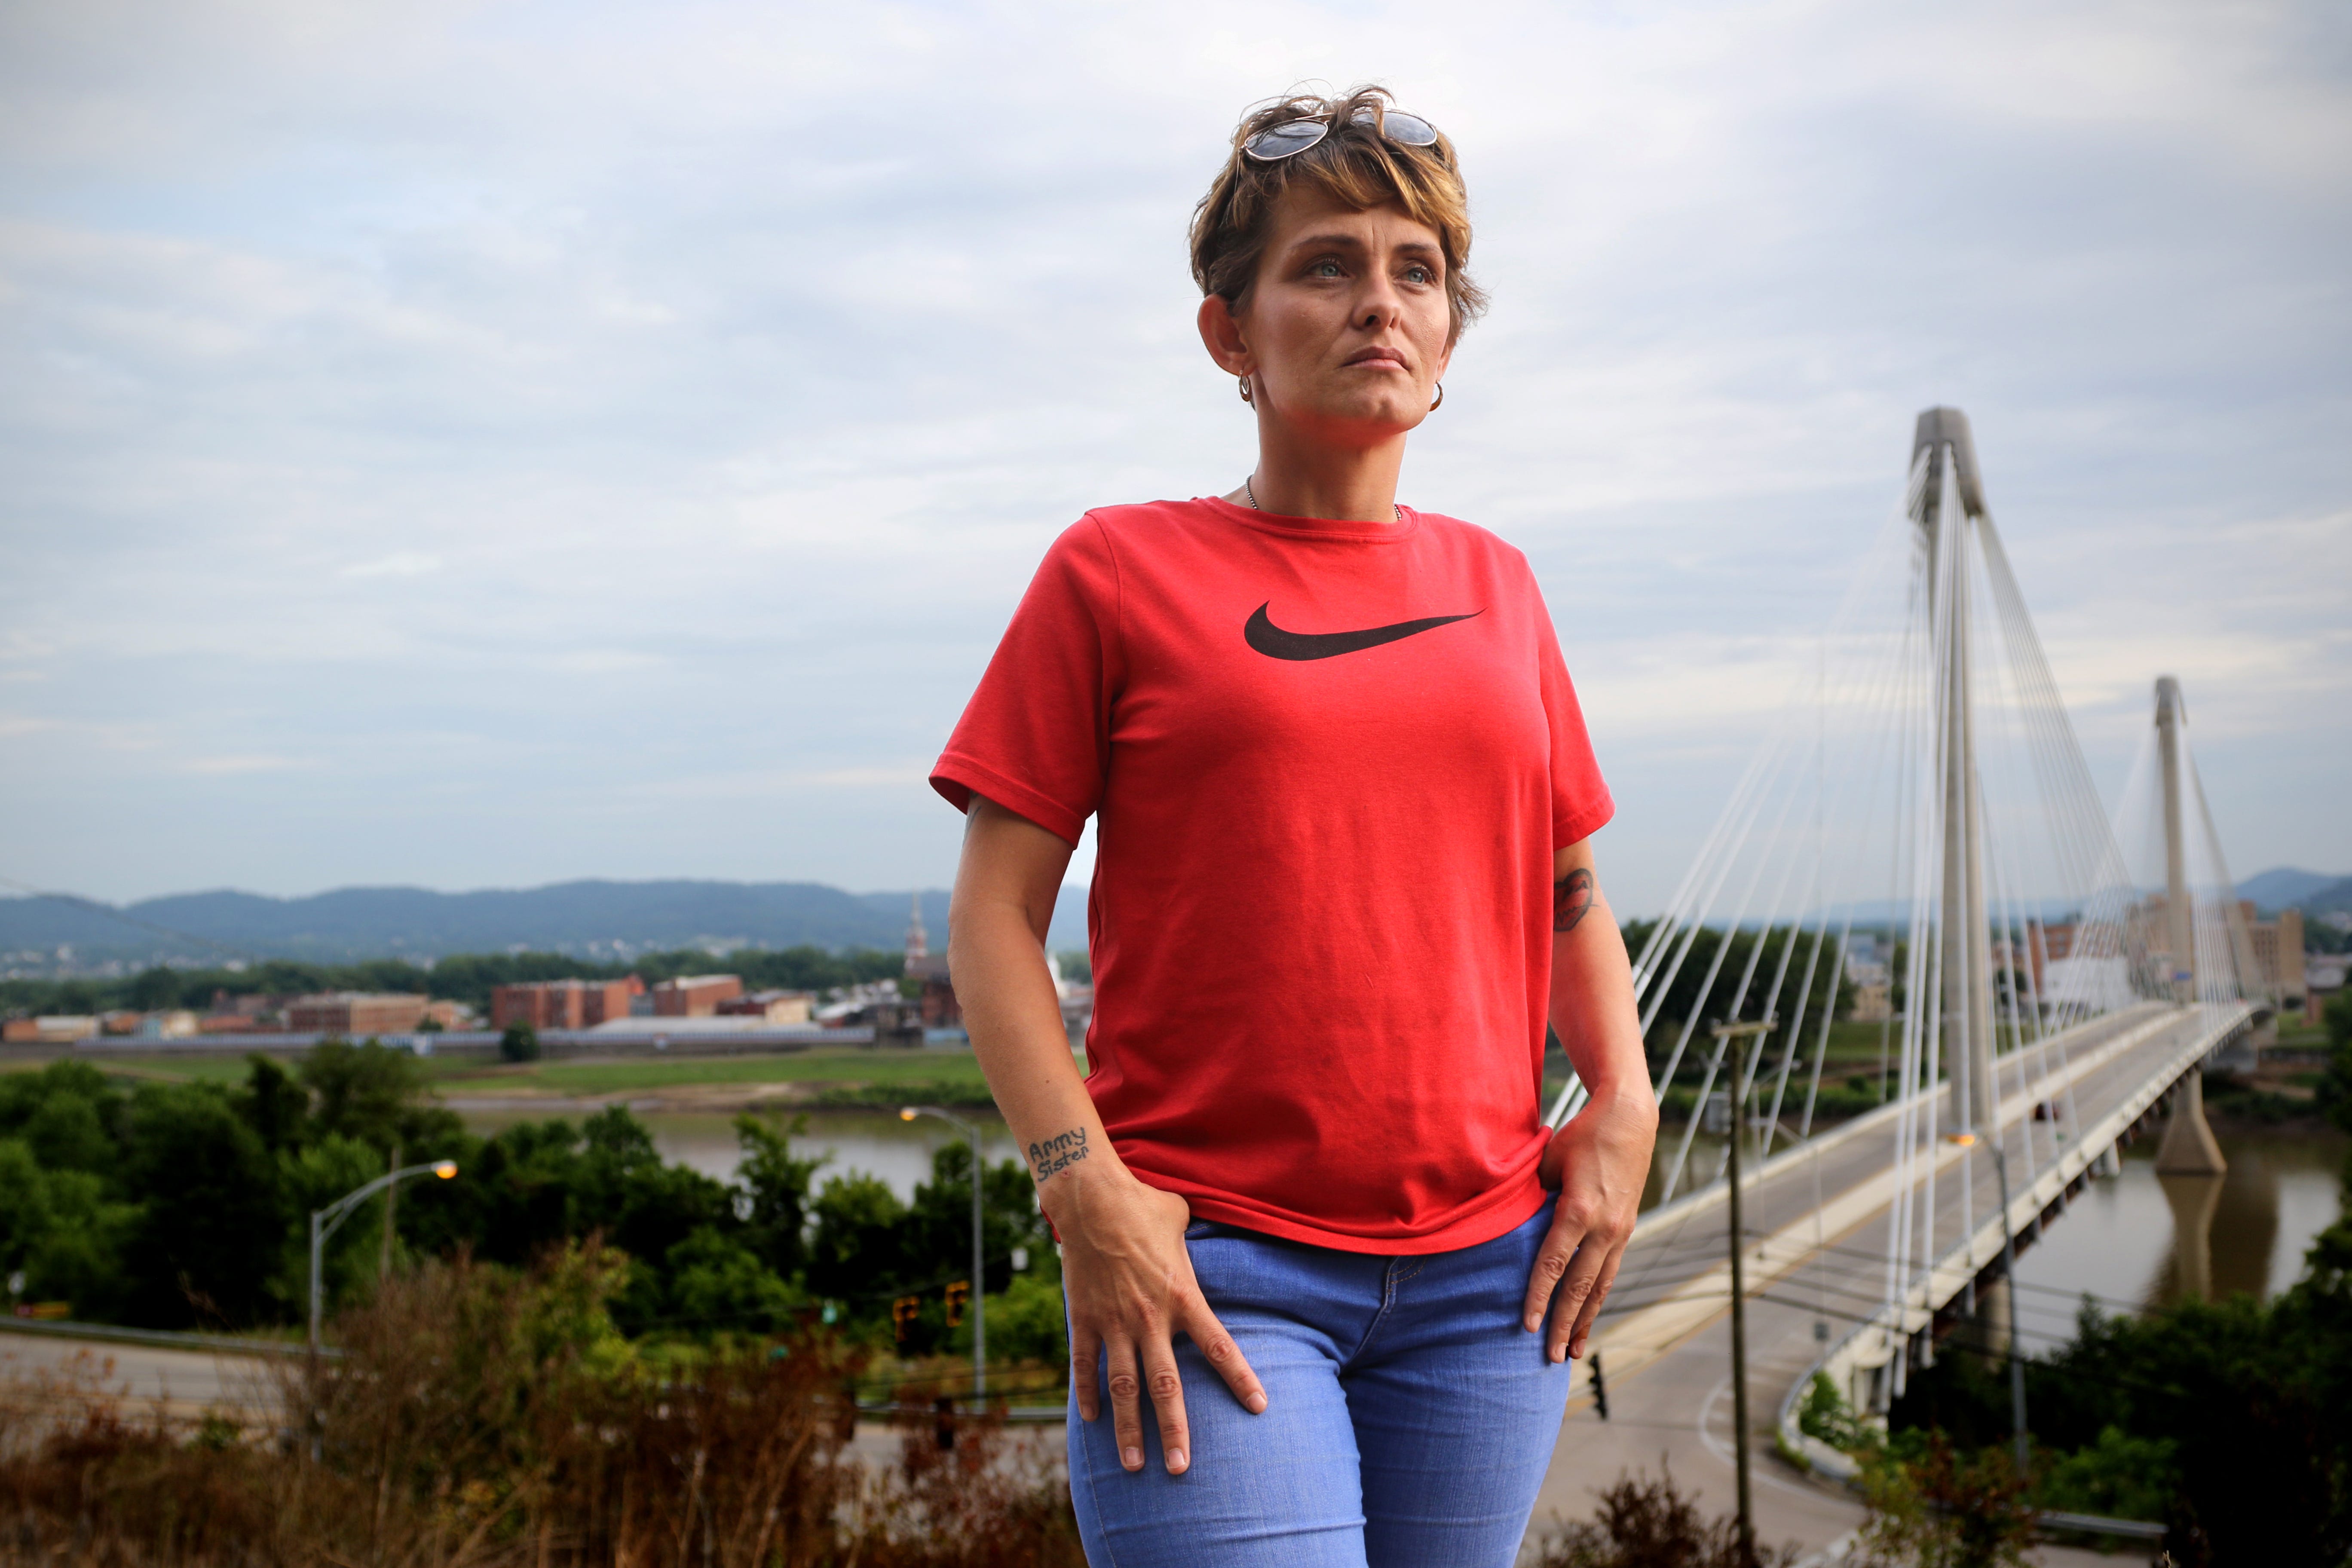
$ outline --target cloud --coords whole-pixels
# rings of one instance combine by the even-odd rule
[[[370,561],[345,567],[339,575],[351,579],[379,577],[417,577],[439,572],[444,567],[441,558],[434,554],[413,551],[396,552]]]
[[[176,764],[179,770],[189,773],[208,776],[239,775],[250,773],[279,771],[302,765],[298,759],[268,755],[230,755],[188,758]]]
[[[2316,719],[2347,699],[2343,428],[2352,409],[2352,98],[2327,6],[2166,4],[1580,7],[1472,4],[1435,29],[1425,8],[1311,5],[771,7],[721,0],[554,15],[509,5],[35,5],[0,17],[0,638],[12,722],[42,726],[40,765],[0,785],[49,883],[124,897],[231,881],[287,892],[357,880],[521,884],[589,872],[813,877],[867,887],[945,881],[957,824],[919,784],[1045,544],[1089,504],[1226,489],[1250,463],[1247,418],[1193,342],[1181,230],[1241,105],[1304,79],[1384,79],[1464,148],[1496,312],[1464,342],[1442,413],[1416,437],[1404,498],[1485,522],[1528,551],[1548,593],[1624,811],[1609,848],[1621,908],[1662,900],[1819,636],[1898,489],[1914,413],[1940,401],[1971,413],[2001,526],[2102,774],[2120,777],[2156,666],[2189,681],[2233,859],[2352,868],[2352,830],[2335,804],[2352,743]],[[131,736],[182,763],[129,773],[118,761]],[[319,765],[202,772],[202,759],[292,759]]]

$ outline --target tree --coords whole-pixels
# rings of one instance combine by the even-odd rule
[[[270,1286],[287,1240],[289,1215],[280,1192],[275,1162],[254,1130],[235,1112],[226,1093],[212,1085],[150,1085],[138,1091],[131,1107],[132,1141],[127,1184],[142,1210],[124,1248],[123,1273],[127,1311],[133,1321],[153,1327],[183,1327],[206,1318],[241,1326],[270,1317]]]
[[[759,1119],[746,1114],[735,1121],[743,1157],[736,1176],[748,1199],[744,1211],[745,1243],[768,1268],[786,1279],[804,1270],[807,1263],[806,1233],[811,1184],[825,1157],[802,1158],[793,1155],[787,1137]],[[805,1131],[805,1117],[795,1121],[793,1132]]]
[[[1715,961],[1727,943],[1725,932],[1710,927],[1675,936],[1668,952],[1680,952],[1686,939],[1689,947],[1671,980],[1648,1046],[1659,1066],[1690,1018],[1761,1019],[1769,1000],[1785,1026],[1794,1023],[1798,1035],[1809,1042],[1818,1030],[1824,1009],[1834,1017],[1850,1010],[1854,987],[1836,964],[1835,936],[1785,926],[1760,931],[1744,929],[1730,932],[1719,969]],[[1676,1077],[1697,1082],[1713,1050],[1695,1030],[1695,1046],[1686,1051]],[[1624,928],[1629,948],[1639,950],[1654,922],[1632,921]],[[1781,953],[1794,942],[1776,1002],[1772,981],[1781,971]],[[1701,987],[1712,968],[1716,975],[1702,995]],[[1803,985],[1809,964],[1812,967],[1810,987]]]
[[[78,1094],[61,1093],[50,1096],[25,1122],[21,1134],[42,1166],[49,1171],[74,1171],[96,1173],[110,1172],[120,1159],[120,1148],[104,1126],[98,1103]]]
[[[882,1180],[860,1171],[828,1180],[811,1204],[816,1225],[810,1248],[808,1277],[811,1289],[821,1296],[845,1299],[856,1310],[878,1308],[905,1278],[907,1208]]]
[[[317,1134],[341,1134],[384,1152],[397,1143],[415,1154],[446,1148],[463,1131],[455,1114],[426,1104],[426,1077],[422,1061],[408,1051],[388,1048],[373,1038],[355,1047],[341,1039],[327,1039],[313,1047],[300,1066],[301,1083],[313,1099],[312,1128]]]
[[[52,1101],[61,1097],[75,1098],[92,1105],[105,1131],[119,1139],[121,1130],[122,1097],[100,1069],[87,1062],[60,1060],[36,1073],[0,1075],[0,1137],[18,1133]]]
[[[782,1330],[793,1310],[803,1302],[802,1293],[770,1269],[750,1248],[712,1226],[698,1227],[670,1250],[666,1260],[666,1300],[660,1326],[704,1338],[719,1333],[767,1333]]]
[[[510,1063],[523,1063],[539,1059],[541,1053],[541,1045],[534,1027],[530,1024],[519,1022],[509,1025],[500,1037],[499,1048],[501,1059]]]
[[[142,972],[130,982],[124,999],[128,1005],[142,1011],[153,1011],[179,1005],[182,993],[182,981],[177,973],[166,967],[155,966]]]
[[[2315,1093],[2318,1104],[2338,1126],[2352,1132],[2352,986],[2338,991],[2324,1007],[2322,1017],[2330,1048],[2327,1068]]]
[[[309,1093],[278,1063],[257,1053],[248,1056],[248,1077],[245,1091],[237,1101],[238,1109],[267,1147],[274,1152],[298,1148],[305,1140],[309,1120]]]
[[[916,1186],[908,1208],[907,1262],[909,1286],[964,1277],[970,1273],[971,1252],[971,1145],[960,1140],[942,1144],[933,1152],[932,1181]],[[984,1171],[982,1178],[982,1232],[988,1291],[1003,1291],[1011,1281],[1010,1255],[1016,1246],[1039,1250],[1050,1236],[1035,1201],[1034,1183],[1019,1162],[1004,1161]]]

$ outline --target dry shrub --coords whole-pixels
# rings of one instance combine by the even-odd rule
[[[909,1409],[898,1419],[903,1432],[900,1462],[895,1472],[869,1477],[856,1500],[850,1531],[856,1561],[916,1568],[1082,1568],[1085,1564],[1062,1463],[1058,1430],[1051,1443],[1040,1433],[1016,1437],[1008,1432],[1002,1411],[941,1425],[937,1416]]]
[[[593,1245],[555,1253],[527,1276],[459,1260],[429,1266],[337,1321],[341,1359],[290,1363],[278,1382],[284,1429],[240,1435],[215,1417],[191,1437],[161,1419],[133,1424],[105,1398],[84,1398],[73,1420],[0,1420],[0,1561],[76,1568],[141,1564],[257,1568],[327,1563],[356,1568],[551,1568],[613,1563],[709,1568],[876,1568],[1077,1563],[1066,1488],[1038,1445],[1010,1442],[999,1419],[961,1423],[954,1449],[942,1452],[928,1424],[895,1471],[872,1476],[844,1451],[855,1431],[856,1356],[821,1334],[787,1342],[643,1354],[614,1332],[604,1310],[626,1261]]]
[[[1759,1547],[1751,1554],[1741,1548],[1735,1514],[1704,1521],[1695,1503],[1679,1493],[1662,1456],[1660,1478],[1654,1481],[1627,1474],[1600,1494],[1600,1504],[1591,1521],[1558,1524],[1540,1542],[1531,1568],[1785,1568],[1799,1556],[1795,1546]]]
[[[208,1425],[192,1444],[156,1409],[143,1422],[125,1416],[122,1390],[110,1384],[111,1364],[85,1352],[64,1368],[13,1377],[0,1397],[0,1562],[110,1567],[163,1560],[233,1563],[268,1560],[222,1548],[228,1542],[266,1542],[281,1531],[286,1505],[310,1500],[277,1497],[263,1477],[269,1457],[222,1443],[220,1427]],[[338,1477],[319,1479],[340,1490]]]

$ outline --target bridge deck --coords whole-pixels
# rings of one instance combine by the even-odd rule
[[[1771,1162],[1745,1185],[1750,1385],[1759,1527],[1769,1538],[1821,1546],[1861,1520],[1851,1496],[1770,1458],[1783,1396],[1835,1347],[1834,1375],[1885,1359],[1885,1343],[1918,1330],[1999,1252],[1998,1190],[1990,1149],[1937,1144],[1935,1254],[1947,1256],[1931,1281],[1912,1281],[1896,1335],[1863,1327],[1887,1305],[1886,1242],[1900,1110],[1889,1108]],[[1629,1469],[1656,1469],[1662,1459],[1716,1511],[1732,1505],[1726,1214],[1719,1187],[1652,1214],[1638,1231],[1595,1339],[1608,1379],[1612,1419],[1596,1419],[1583,1369],[1536,1516],[1587,1514],[1592,1490]],[[2073,1183],[2197,1058],[2236,1028],[2243,1013],[2149,1005],[2094,1021],[2054,1039],[2021,1091],[2014,1058],[2001,1058],[2005,1143],[2014,1191],[2011,1226],[2021,1232]],[[2032,1120],[2035,1101],[2055,1102],[2055,1120]],[[1943,1096],[1941,1128],[1950,1131],[1949,1089]],[[1963,1246],[1964,1213],[1977,1233]],[[1815,1323],[1828,1324],[1829,1342],[1816,1339]]]

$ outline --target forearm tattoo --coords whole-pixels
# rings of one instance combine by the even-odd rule
[[[1026,1151],[1034,1181],[1041,1185],[1051,1176],[1087,1158],[1089,1152],[1086,1131],[1081,1127],[1073,1129],[1049,1139],[1031,1143]]]
[[[1590,910],[1596,890],[1595,879],[1591,869],[1579,868],[1554,883],[1554,931],[1562,933],[1573,931]]]

